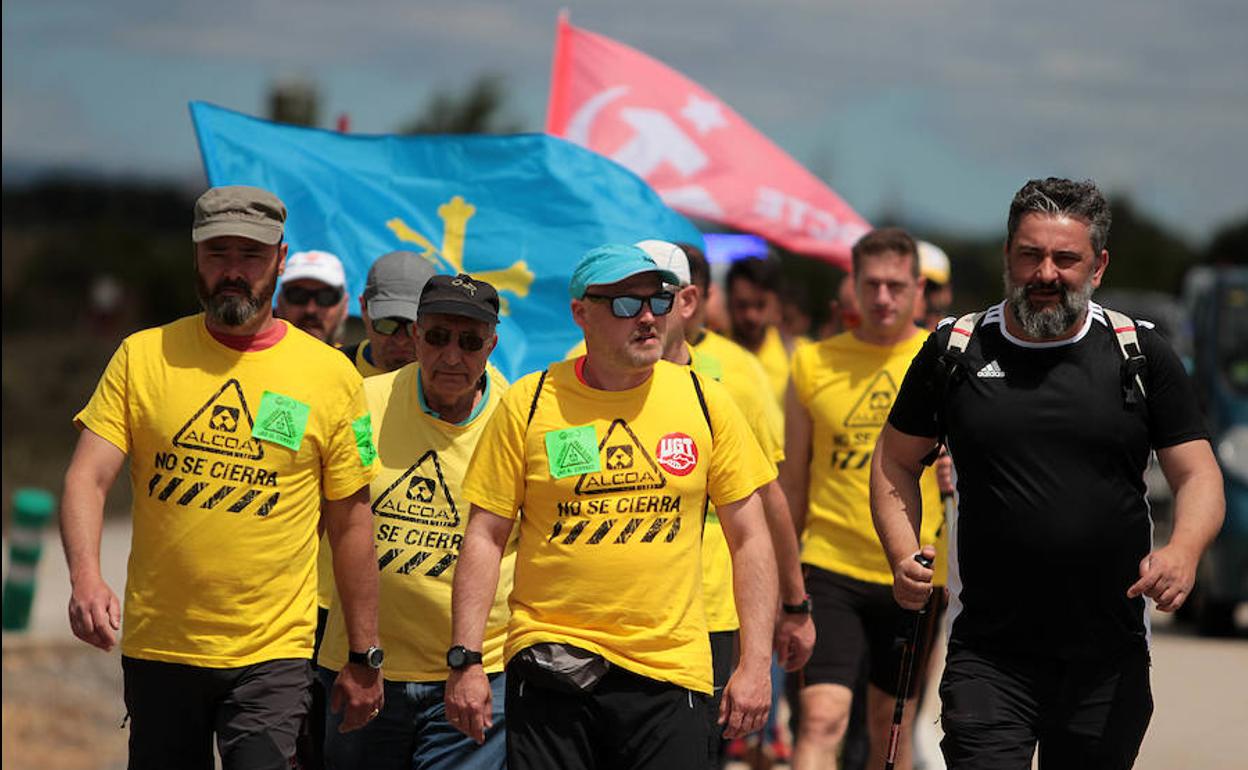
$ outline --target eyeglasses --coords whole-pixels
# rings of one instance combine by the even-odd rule
[[[648,296],[626,295],[612,296],[587,293],[583,295],[586,299],[602,301],[610,301],[612,315],[618,318],[633,318],[639,315],[643,306],[648,302],[651,312],[656,316],[662,316],[668,314],[672,308],[674,297],[673,292],[662,291]]]
[[[305,305],[311,298],[319,307],[331,307],[337,305],[343,295],[343,289],[328,286],[318,289],[311,289],[299,286],[287,286],[282,289],[282,296],[288,304],[300,306]]]
[[[413,322],[411,320],[397,317],[384,317],[386,318],[371,319],[371,324],[372,328],[375,332],[384,336],[391,336],[401,331],[405,331]]]
[[[421,331],[422,340],[433,347],[441,348],[447,346],[455,336],[452,331],[443,327],[433,327]],[[467,352],[475,352],[481,350],[486,343],[486,339],[469,331],[460,331],[457,336],[458,347]]]

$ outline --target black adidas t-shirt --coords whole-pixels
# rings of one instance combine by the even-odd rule
[[[1146,403],[1129,407],[1122,391],[1122,353],[1100,307],[1092,302],[1086,327],[1072,339],[1054,343],[1029,343],[1005,332],[1002,303],[988,310],[970,339],[962,371],[951,380],[944,408],[949,447],[957,470],[959,505],[950,543],[952,641],[979,647],[1073,658],[1109,654],[1145,640],[1144,599],[1128,600],[1126,591],[1139,577],[1139,563],[1150,550],[1151,528],[1143,475],[1151,450],[1209,437],[1190,381],[1169,344],[1152,329],[1137,324],[1140,347],[1146,358]],[[939,393],[938,356],[946,349],[952,324],[946,324],[930,337],[910,366],[888,420],[893,427],[912,436],[936,436]]]

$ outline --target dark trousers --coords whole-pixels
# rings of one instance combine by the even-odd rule
[[[212,743],[215,732],[223,770],[288,770],[294,757],[296,736],[310,706],[311,667],[308,660],[292,659],[273,660],[237,668],[215,669],[123,657],[124,699],[130,717],[129,770],[213,770]]]
[[[976,651],[951,644],[940,688],[944,737],[940,745],[949,770],[1027,770],[1038,745],[1041,770],[1123,770],[1132,767],[1152,714],[1148,650],[1129,650],[1114,656],[1084,662]]]
[[[509,770],[650,770],[695,770],[706,767],[708,740],[706,714],[708,696],[669,683],[650,679],[613,666],[590,692],[562,690],[539,686],[525,676],[524,666],[510,665],[507,670],[506,710],[508,762]]]
[[[708,731],[709,768],[716,769],[723,766],[725,759],[724,755],[727,742],[723,737],[723,726],[718,724],[718,720],[723,691],[735,668],[737,631],[724,631],[709,633],[712,656],[713,682],[713,694],[707,705],[706,711]]]

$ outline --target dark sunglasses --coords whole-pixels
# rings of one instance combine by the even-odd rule
[[[329,286],[315,290],[297,286],[287,286],[282,289],[283,297],[288,304],[295,305],[305,305],[311,298],[319,307],[331,307],[337,305],[343,295],[342,289]]]
[[[387,317],[378,319],[371,319],[371,325],[373,330],[377,333],[386,336],[391,336],[401,331],[405,331],[413,322],[411,320],[397,317]]]
[[[423,340],[428,344],[434,347],[441,348],[447,346],[454,336],[452,331],[443,327],[435,327],[422,330],[421,335]],[[468,331],[460,331],[457,336],[458,345],[463,351],[474,352],[481,350],[487,342],[485,338]]]
[[[612,296],[587,293],[583,296],[587,299],[602,301],[610,301],[612,315],[618,318],[633,318],[640,314],[643,305],[648,302],[651,312],[656,316],[663,316],[671,311],[674,299],[674,293],[666,291],[661,291],[652,295],[646,296],[626,295]]]

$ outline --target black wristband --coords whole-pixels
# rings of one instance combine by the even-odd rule
[[[786,604],[782,603],[782,611],[788,614],[810,614],[812,610],[812,602],[808,593],[801,602],[797,604]]]

